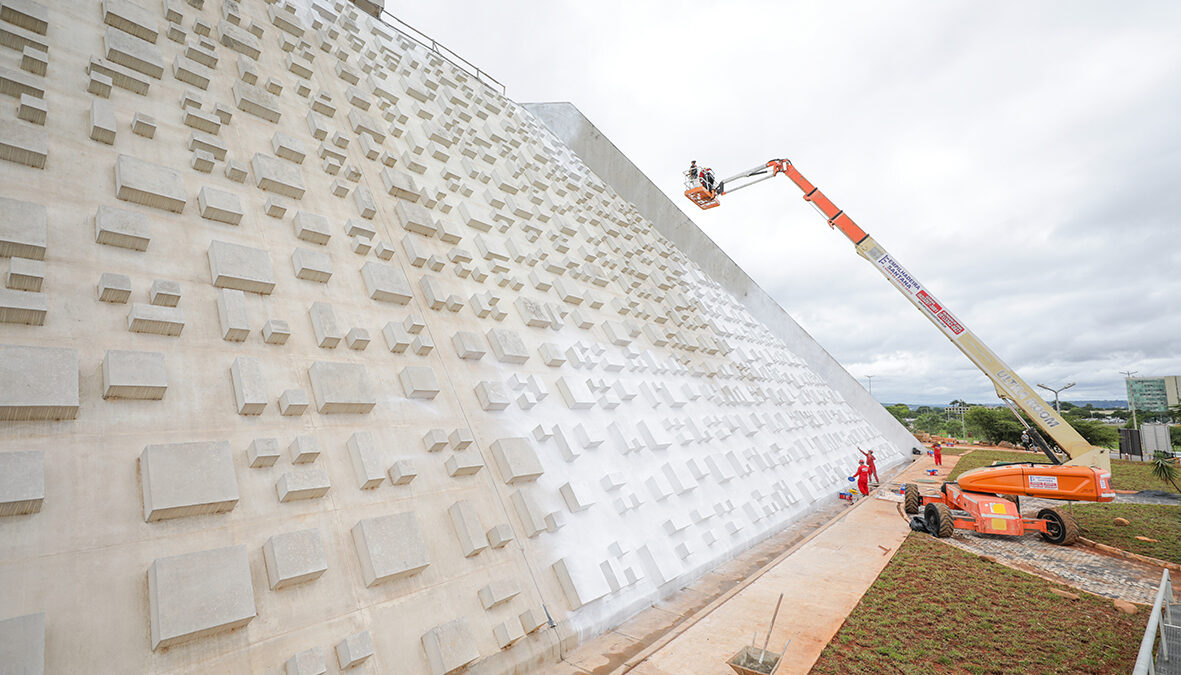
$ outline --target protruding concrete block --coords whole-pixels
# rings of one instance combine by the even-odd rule
[[[45,671],[46,617],[43,612],[0,620],[0,664],[3,664],[4,672],[14,674],[43,675]],[[0,4],[0,18],[7,8]]]
[[[396,485],[405,485],[410,483],[417,477],[418,473],[415,463],[411,460],[407,459],[396,460],[388,469],[388,473],[391,484]]]
[[[533,481],[542,474],[544,470],[528,439],[521,437],[499,439],[491,444],[491,449],[501,475],[504,481],[509,484],[513,484]]]
[[[133,399],[162,400],[169,385],[164,353],[135,351],[107,350],[103,365],[103,399]]]
[[[127,319],[128,331],[140,333],[150,333],[171,336],[180,336],[185,324],[183,311],[178,308],[163,307],[144,303],[133,303]]]
[[[181,288],[179,283],[175,281],[158,279],[153,281],[149,291],[149,298],[150,304],[168,307],[176,307],[179,303],[181,299]]]
[[[254,174],[257,186],[261,189],[294,199],[300,200],[306,191],[306,187],[304,183],[298,166],[271,156],[256,153],[251,162],[251,168]]]
[[[585,510],[594,504],[594,498],[589,486],[580,481],[571,481],[564,484],[559,488],[559,492],[563,499],[568,509],[572,512],[576,512]]]
[[[321,453],[321,448],[318,440],[315,435],[308,434],[304,434],[295,437],[289,446],[289,452],[291,456],[293,464],[314,463]]]
[[[242,342],[246,340],[250,332],[249,318],[245,295],[241,290],[223,288],[219,289],[216,302],[220,327],[223,339],[232,342]]]
[[[336,321],[335,314],[330,304],[322,302],[315,302],[309,309],[309,318],[311,322],[316,343],[319,347],[329,349],[335,348],[343,337]]]
[[[252,441],[247,450],[247,457],[249,468],[263,468],[272,466],[276,463],[280,456],[279,443],[277,438],[260,438]]]
[[[315,580],[327,570],[327,563],[319,532],[315,528],[274,535],[269,538],[263,548],[264,561],[271,590],[274,590]]]
[[[427,655],[432,675],[446,675],[456,672],[480,657],[475,638],[465,619],[460,618],[434,627],[422,636],[422,643]]]
[[[607,594],[610,590],[600,569],[586,556],[562,558],[553,564],[552,568],[566,596],[571,609],[577,609]]]
[[[244,214],[239,196],[235,193],[206,186],[201,189],[198,195],[198,204],[201,217],[207,219],[225,223],[236,226],[240,223]]]
[[[248,292],[263,294],[271,294],[275,285],[275,278],[269,255],[265,250],[214,240],[208,248],[208,257],[213,285],[220,288],[231,288]]]
[[[317,410],[322,414],[347,413],[361,414],[370,412],[376,404],[376,399],[367,368],[358,364],[323,362],[315,362],[308,371],[312,386],[312,392],[317,404]],[[429,368],[425,368],[429,372],[432,383],[434,379],[433,372]],[[438,390],[437,383],[434,383],[436,394]]]
[[[368,587],[391,580],[419,573],[430,564],[430,557],[416,516],[412,511],[392,515],[360,520],[352,529],[353,537],[365,582]]]
[[[18,257],[39,260],[44,260],[48,234],[47,208],[41,204],[0,197],[0,257]]]
[[[270,319],[265,323],[262,331],[264,340],[268,344],[280,345],[285,344],[291,334],[287,321],[276,319]]]
[[[156,79],[161,79],[164,72],[164,62],[160,50],[152,44],[120,30],[108,28],[105,33],[104,45],[105,49],[105,58],[112,62],[126,67]]]
[[[131,128],[133,133],[150,139],[154,137],[157,127],[157,123],[154,117],[138,111],[134,116]]]
[[[301,164],[304,160],[307,154],[306,149],[300,141],[282,132],[276,131],[272,137],[272,150],[276,156],[288,160],[297,164]]]
[[[331,486],[328,474],[320,469],[308,468],[289,472],[283,475],[276,484],[276,490],[280,502],[287,502],[322,498],[329,491]]]
[[[148,445],[140,455],[140,466],[145,522],[230,511],[236,506],[239,496],[230,445],[225,440]]]
[[[434,399],[441,390],[433,370],[426,366],[409,366],[402,368],[399,372],[399,380],[407,398],[428,399]]]
[[[120,304],[127,302],[131,294],[131,285],[130,278],[126,275],[106,272],[101,275],[97,287],[99,301]]]
[[[48,108],[46,101],[41,98],[22,93],[19,98],[17,113],[17,118],[42,126],[46,123]],[[26,61],[34,64],[48,64],[34,55],[42,53],[26,47],[22,61],[22,67]]]
[[[477,555],[488,547],[488,542],[478,511],[473,503],[467,500],[461,500],[453,504],[448,510],[449,515],[464,556],[469,557]]]
[[[44,261],[13,257],[10,261],[9,269],[5,279],[5,284],[8,289],[21,291],[40,292],[46,275]]]
[[[302,240],[321,245],[327,244],[331,236],[330,227],[327,219],[323,216],[302,211],[298,211],[293,220],[293,224],[296,237]]]
[[[516,580],[509,578],[498,579],[479,589],[478,596],[485,610],[489,610],[510,600],[520,594],[520,587]]]
[[[238,415],[260,415],[265,409],[268,400],[260,360],[253,357],[237,357],[231,367],[231,376]]]
[[[495,526],[487,531],[487,537],[492,548],[499,549],[506,545],[514,539],[512,528],[506,522]]]
[[[472,452],[462,452],[451,455],[444,464],[445,470],[449,476],[454,477],[473,475],[477,473],[483,469],[484,464],[478,453]]]
[[[292,264],[297,278],[323,283],[328,283],[333,273],[332,257],[324,251],[305,248],[297,248],[292,254]]]
[[[375,300],[403,305],[407,304],[413,296],[409,282],[401,269],[387,264],[372,262],[366,262],[361,269],[361,274],[368,296]]]
[[[280,414],[284,416],[299,416],[303,414],[310,405],[306,392],[301,389],[288,389],[283,392],[279,399],[279,404]]]
[[[482,409],[486,411],[497,411],[506,409],[511,403],[511,399],[502,382],[497,381],[480,381],[474,389],[477,399]]]
[[[115,168],[116,195],[119,199],[181,214],[186,206],[187,196],[183,179],[178,171],[154,164],[126,155],[121,154],[117,156]]]
[[[281,117],[281,112],[277,96],[262,88],[238,80],[234,82],[232,89],[236,107],[240,110],[268,121],[277,123]]]
[[[43,127],[30,125],[23,122],[0,120],[0,159],[44,170],[49,150],[48,134]],[[0,72],[0,87],[5,87],[4,74]]]
[[[493,353],[500,362],[516,364],[522,364],[528,362],[529,354],[519,334],[514,331],[504,329],[492,328],[487,331],[486,336]]]
[[[39,451],[26,451],[0,452],[0,517],[21,515],[40,512],[46,493],[44,466],[44,452]],[[0,623],[0,654],[5,653],[3,623]],[[0,663],[6,662],[0,658]]]
[[[156,559],[148,570],[148,588],[152,649],[156,650],[216,633],[232,630],[248,624],[256,615],[248,556],[245,546],[234,546]]]
[[[90,139],[112,146],[116,138],[117,126],[114,107],[109,101],[95,98],[91,100],[90,119]]]
[[[285,675],[324,675],[328,672],[324,651],[321,647],[315,647],[297,653],[288,659],[285,665]]]
[[[349,349],[357,351],[362,351],[366,349],[371,340],[367,330],[359,327],[354,327],[348,331],[345,337],[346,343]]]
[[[361,489],[372,489],[380,486],[385,480],[384,464],[376,437],[373,433],[363,431],[352,434],[347,443],[348,451]]]
[[[0,421],[76,419],[79,407],[79,385],[78,350],[67,348],[9,345],[0,345],[0,382],[5,383],[0,388]]]
[[[348,669],[359,665],[374,655],[374,645],[369,631],[362,631],[349,636],[337,644],[335,649],[340,669]]]
[[[526,633],[532,633],[549,622],[543,609],[538,607],[528,609],[518,615],[521,624]]]
[[[10,323],[43,326],[48,310],[48,304],[46,296],[41,293],[0,289],[0,323]]]
[[[434,346],[433,340],[429,334],[425,333],[421,333],[413,338],[411,342],[411,348],[415,354],[422,356],[426,356],[433,350]]]
[[[405,230],[428,237],[433,237],[438,229],[429,211],[417,203],[400,200],[395,203],[394,214],[396,219]]]
[[[569,376],[562,376],[556,380],[555,385],[568,407],[575,410],[592,408],[596,400],[583,381]]]

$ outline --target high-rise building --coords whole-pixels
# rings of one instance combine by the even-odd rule
[[[1136,377],[1126,378],[1126,384],[1129,403],[1133,405],[1136,410],[1146,412],[1165,412],[1171,407],[1181,404],[1181,376],[1159,376],[1155,377]]]

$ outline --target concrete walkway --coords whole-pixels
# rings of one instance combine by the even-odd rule
[[[861,501],[733,595],[702,611],[615,671],[649,675],[694,673],[722,675],[733,672],[724,664],[731,655],[750,642],[756,631],[760,647],[780,593],[784,594],[783,606],[768,649],[778,653],[790,638],[791,642],[778,675],[807,672],[910,531],[906,519],[900,518],[897,502],[873,497]],[[933,466],[933,460],[925,455],[890,481],[900,483],[926,477],[924,470]],[[947,456],[940,476],[946,476],[957,457]]]

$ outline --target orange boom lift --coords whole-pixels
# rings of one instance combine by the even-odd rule
[[[1114,498],[1108,450],[1093,447],[929,291],[893,257],[785,159],[772,159],[747,171],[712,184],[686,172],[685,196],[704,210],[720,206],[719,197],[782,174],[803,191],[803,197],[825,217],[830,227],[838,230],[852,242],[858,254],[867,260],[992,381],[999,397],[1011,409],[1052,464],[1012,463],[979,468],[961,474],[957,481],[944,483],[936,496],[921,495],[916,484],[905,485],[905,512],[916,515],[922,507],[927,529],[937,537],[949,537],[955,527],[989,534],[1020,535],[1035,531],[1052,544],[1071,545],[1078,539],[1078,528],[1071,515],[1056,508],[1042,508],[1034,519],[1020,515],[1020,496],[1069,501],[1111,502]],[[1017,411],[1024,412],[1038,427],[1030,427]]]

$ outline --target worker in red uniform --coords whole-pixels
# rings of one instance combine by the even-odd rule
[[[942,466],[942,454],[941,452],[942,448],[940,443],[936,442],[932,447],[933,454],[936,467],[937,466]]]
[[[869,470],[864,460],[859,460],[859,465],[856,472],[857,486],[862,495],[867,496],[869,492],[868,483]]]
[[[867,452],[861,450],[858,446],[858,451],[865,456],[865,460],[868,471],[872,478],[873,482],[880,482],[876,469],[876,462],[873,451],[871,450]]]

